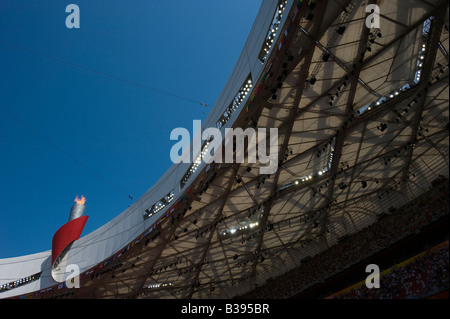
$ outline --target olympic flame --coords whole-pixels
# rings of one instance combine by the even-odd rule
[[[77,196],[74,201],[78,204],[84,205],[85,204],[85,200],[86,200],[84,196],[82,194],[81,198],[77,198],[79,197]]]

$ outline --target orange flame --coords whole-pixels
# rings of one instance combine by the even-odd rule
[[[84,205],[85,204],[85,200],[86,200],[84,196],[82,194],[81,199],[77,196],[74,201],[78,204]]]

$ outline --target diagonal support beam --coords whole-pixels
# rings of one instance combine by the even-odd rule
[[[279,150],[279,159],[278,163],[281,164],[288,145],[291,134],[296,117],[295,116],[298,110],[305,86],[306,86],[305,78],[306,78],[311,65],[312,58],[315,50],[315,46],[311,45],[309,50],[305,52],[305,56],[303,64],[300,68],[299,74],[297,80],[297,88],[292,108],[289,109],[288,121],[286,121],[286,125],[282,131],[283,142]],[[263,228],[267,227],[268,218],[272,207],[276,199],[275,197],[278,187],[278,181],[281,170],[279,166],[274,178],[273,185],[269,198],[264,204],[264,215],[260,225]],[[311,34],[316,36],[320,29],[324,15],[325,9],[327,5],[325,1],[321,1],[316,9],[316,24],[312,26]],[[253,263],[250,278],[256,278],[256,269],[261,253],[261,249],[265,232],[260,235],[257,245],[257,247],[255,252],[256,256]]]
[[[190,288],[188,294],[186,298],[191,299],[195,289],[197,285],[199,276],[205,260],[206,255],[208,251],[214,235],[216,234],[215,229],[222,216],[223,210],[228,199],[228,195],[230,194],[232,187],[235,182],[235,178],[237,174],[240,164],[234,164],[230,166],[232,173],[228,182],[228,183],[223,200],[217,213],[214,220],[213,227],[214,227],[210,232],[209,237],[207,243],[203,249],[198,268],[199,269],[195,272],[193,280],[191,282]]]

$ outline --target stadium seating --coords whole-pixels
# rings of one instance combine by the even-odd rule
[[[289,298],[347,269],[409,236],[420,233],[421,229],[449,214],[448,179],[442,181],[430,190],[404,206],[380,217],[377,222],[358,232],[341,240],[338,244],[333,246],[305,262],[300,266],[274,279],[262,286],[237,298],[253,298],[280,299]],[[360,290],[356,290],[345,297],[372,298],[404,298],[422,296],[434,289],[444,289],[445,284],[448,290],[448,240],[447,248],[436,252],[423,254],[416,262],[401,269],[396,270],[386,277],[382,282],[390,282],[390,286],[385,290],[373,289],[369,292],[367,288]],[[405,287],[397,288],[398,283],[405,281]],[[428,268],[423,268],[424,263]]]
[[[443,243],[391,268],[381,273],[380,278],[381,285],[379,289],[368,289],[363,281],[355,286],[349,288],[335,294],[330,297],[338,299],[400,299],[425,298],[448,289],[449,284],[448,280],[449,270],[449,252],[448,241]]]

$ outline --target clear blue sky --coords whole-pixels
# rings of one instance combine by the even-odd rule
[[[148,190],[170,166],[170,148],[176,143],[169,138],[171,130],[177,127],[192,129],[192,119],[204,120],[225,84],[244,45],[262,0],[163,0],[98,1],[86,0],[0,0],[0,258],[14,257],[51,249],[51,242],[54,232],[67,221],[76,194],[87,197],[85,214],[90,216],[83,235],[96,229],[118,215]],[[80,9],[80,29],[66,29],[66,5],[76,3]],[[208,104],[205,108],[200,102]]]

